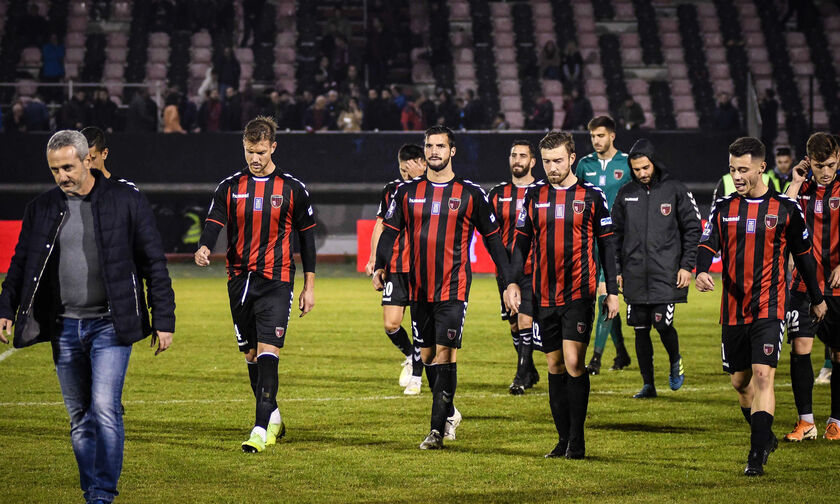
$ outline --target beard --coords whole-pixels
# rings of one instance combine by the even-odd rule
[[[439,165],[435,165],[433,160],[432,162],[430,159],[427,163],[427,167],[432,170],[436,172],[439,172],[443,170],[448,166],[449,162],[449,158],[446,159],[441,159]]]
[[[514,177],[519,178],[526,176],[528,172],[528,168],[522,166],[516,165],[515,165],[511,167],[511,172]]]

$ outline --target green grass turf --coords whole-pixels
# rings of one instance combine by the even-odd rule
[[[799,445],[784,444],[771,456],[763,479],[742,477],[750,435],[720,362],[718,317],[719,293],[701,295],[692,289],[689,304],[678,306],[676,318],[687,375],[685,386],[677,393],[667,389],[667,359],[659,341],[655,345],[659,399],[640,401],[630,397],[640,386],[638,366],[593,377],[587,425],[587,460],[543,459],[557,440],[548,407],[544,360],[536,355],[543,380],[523,397],[506,394],[516,365],[506,324],[498,319],[498,300],[494,278],[482,275],[474,279],[459,364],[459,380],[456,402],[464,417],[457,439],[440,452],[421,452],[416,448],[428,430],[431,397],[426,385],[420,397],[404,397],[397,381],[402,358],[383,333],[378,295],[346,266],[324,266],[316,283],[316,309],[304,319],[293,317],[281,357],[278,401],[288,426],[288,438],[259,455],[242,454],[239,447],[252,426],[254,408],[244,362],[235,345],[222,268],[217,265],[208,271],[177,264],[172,268],[179,320],[173,348],[156,358],[145,343],[135,345],[124,392],[126,436],[125,459],[118,503],[413,502],[580,502],[836,502],[840,484],[835,476],[840,445],[821,439]],[[79,502],[78,475],[68,436],[69,427],[47,344],[12,353],[0,366],[0,502]],[[780,437],[794,424],[795,414],[790,388],[787,345],[778,371],[776,433]],[[828,412],[829,386],[817,385],[813,395],[820,436]],[[822,363],[822,346],[812,354],[816,370]],[[623,329],[633,355],[632,330]],[[604,359],[611,362],[614,351],[610,342]]]

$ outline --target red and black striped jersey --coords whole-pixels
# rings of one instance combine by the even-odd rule
[[[294,279],[294,269],[292,232],[310,229],[316,225],[309,195],[303,183],[292,176],[276,170],[266,177],[255,177],[250,171],[238,172],[220,183],[214,194],[200,243],[212,248],[215,243],[208,243],[209,236],[217,236],[221,228],[227,225],[227,250],[226,261],[229,278],[252,271],[268,279],[276,279],[289,282]]]
[[[486,196],[481,187],[467,180],[457,177],[446,183],[432,183],[424,175],[399,185],[385,215],[384,225],[398,231],[405,229],[408,239],[409,248],[411,300],[437,302],[453,300],[467,301],[471,282],[471,239],[476,228],[485,238],[499,231],[499,227]]]
[[[516,220],[525,200],[525,194],[529,186],[518,186],[509,181],[493,187],[490,191],[488,197],[500,227],[502,241],[509,254],[514,254]],[[524,275],[532,275],[532,256],[530,253],[526,259],[524,270]]]
[[[806,181],[801,187],[797,196],[797,201],[804,212],[805,222],[811,235],[812,248],[816,263],[816,274],[819,286],[825,296],[840,296],[840,288],[834,289],[830,287],[829,279],[832,270],[840,264],[840,182],[836,179],[826,186],[822,186],[811,180]],[[805,284],[802,279],[799,271],[796,267],[793,272],[793,289],[803,293],[807,291]]]
[[[394,244],[393,254],[387,268],[387,272],[402,273],[408,273],[410,269],[408,241],[407,233],[403,230],[399,234],[397,239]],[[384,220],[391,201],[397,188],[403,181],[398,179],[390,182],[384,187],[381,196],[377,217]]]
[[[762,198],[749,199],[735,193],[717,200],[702,235],[699,245],[716,254],[720,250],[723,270],[722,275],[723,286],[720,323],[724,325],[745,325],[761,319],[785,319],[785,308],[787,299],[786,270],[789,253],[800,255],[808,254],[811,249],[809,234],[800,208],[796,202],[784,195],[769,190]]]
[[[533,258],[533,289],[536,301],[542,307],[561,306],[578,299],[594,299],[596,295],[598,272],[596,264],[596,242],[613,234],[612,222],[604,193],[596,186],[580,180],[568,187],[558,189],[542,180],[534,184],[527,191],[525,201],[516,223],[516,232],[531,239],[531,254]]]

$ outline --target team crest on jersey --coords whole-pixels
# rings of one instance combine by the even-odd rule
[[[587,328],[587,324],[584,322],[578,322],[576,327],[579,334],[584,334]]]
[[[579,214],[584,212],[585,206],[585,202],[580,200],[574,200],[573,203],[573,208],[574,212]]]
[[[253,207],[254,211],[262,211],[263,207],[263,198],[261,197],[255,197],[254,200]]]
[[[655,313],[654,316],[655,322],[660,323],[662,319],[662,314],[660,313]]]
[[[670,215],[670,214],[672,210],[672,204],[670,203],[662,203],[660,206],[661,215],[666,216]]]
[[[283,337],[285,332],[285,328],[283,327],[275,327],[275,335],[277,338],[281,338]]]
[[[448,205],[449,209],[454,211],[459,209],[461,203],[461,199],[459,198],[449,198],[448,203]]]
[[[778,216],[773,214],[766,214],[764,220],[765,226],[767,229],[771,229],[775,228],[778,222]]]
[[[283,200],[283,195],[272,195],[270,199],[270,201],[272,208],[280,208],[282,204]]]
[[[840,197],[831,197],[829,200],[829,208],[832,210],[837,210],[840,206]]]
[[[447,329],[447,336],[449,340],[453,340],[456,338],[457,334],[457,330],[455,329]]]
[[[433,201],[432,203],[431,210],[431,214],[434,215],[440,215],[441,203],[437,201]]]
[[[624,172],[624,170],[619,169],[615,169],[617,170],[614,170],[614,178],[619,181],[623,178]]]
[[[821,200],[817,200],[816,199],[815,204],[814,212],[819,214],[823,213],[823,201]]]
[[[772,355],[775,349],[775,345],[773,344],[764,344],[763,346],[763,350],[765,355],[768,356]]]
[[[565,205],[563,204],[556,204],[555,207],[555,219],[564,219],[565,217]]]

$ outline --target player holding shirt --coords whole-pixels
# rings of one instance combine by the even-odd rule
[[[373,285],[378,290],[384,289],[385,267],[393,253],[395,240],[403,229],[409,237],[411,314],[415,341],[422,347],[421,353],[433,395],[430,432],[420,445],[421,449],[443,449],[443,438],[455,440],[455,430],[462,418],[453,403],[457,382],[456,349],[460,348],[471,281],[470,244],[475,228],[484,236],[491,257],[504,278],[508,278],[509,263],[494,214],[481,187],[456,176],[452,168],[452,158],[455,153],[453,132],[444,126],[436,126],[426,130],[424,149],[428,169],[426,174],[399,186],[386,213],[383,232],[378,242]]]
[[[534,181],[532,170],[536,163],[536,150],[528,140],[514,140],[509,157],[512,180],[495,186],[489,193],[489,199],[501,228],[502,240],[508,252],[512,254],[515,237],[515,228],[517,216],[522,207],[526,190]],[[533,316],[531,289],[531,281],[532,265],[529,257],[526,263],[520,286],[523,298],[518,315],[511,314],[505,306],[503,296],[506,286],[500,276],[496,276],[500,294],[502,319],[509,321],[511,334],[517,354],[517,371],[508,391],[513,395],[523,395],[525,389],[533,387],[539,380],[539,375],[534,365],[532,356]]]
[[[416,395],[420,393],[423,367],[420,355],[420,347],[409,340],[408,335],[402,325],[405,309],[409,304],[409,278],[410,266],[407,236],[403,231],[395,243],[395,250],[387,266],[385,287],[382,292],[383,319],[385,332],[391,341],[405,356],[398,384],[405,388],[404,395]],[[377,243],[384,227],[383,222],[392,197],[400,183],[411,180],[425,173],[426,166],[422,148],[416,145],[404,144],[398,152],[398,165],[401,178],[388,183],[383,189],[371,242],[371,254],[366,269],[366,275],[371,276],[374,270]]]
[[[816,276],[828,308],[826,316],[821,323],[815,325],[810,316],[810,302],[805,285],[798,269],[794,270],[790,309],[787,315],[788,333],[791,346],[791,361],[790,370],[792,387],[799,418],[793,430],[784,437],[788,441],[799,441],[816,438],[817,434],[812,407],[812,393],[814,382],[814,374],[810,355],[815,334],[830,347],[833,361],[837,362],[840,355],[840,183],[836,176],[840,159],[840,147],[832,136],[826,133],[814,133],[807,142],[808,156],[793,171],[793,178],[786,195],[796,199],[804,211],[806,224],[812,237],[813,255],[816,261]],[[831,413],[823,436],[830,440],[840,440],[840,378],[831,378]],[[812,175],[806,178],[809,169]]]
[[[545,456],[578,459],[585,457],[584,427],[590,388],[589,376],[584,364],[594,318],[597,281],[596,250],[604,267],[607,293],[604,310],[608,320],[616,316],[619,308],[615,253],[612,238],[612,222],[603,192],[593,185],[578,179],[571,169],[575,159],[573,137],[567,132],[550,132],[540,142],[539,146],[548,182],[540,181],[529,189],[517,221],[517,237],[510,270],[511,276],[506,293],[506,302],[513,313],[517,313],[521,299],[520,287],[515,281],[521,276],[526,257],[531,253],[533,264],[533,291],[535,312],[534,339],[547,357],[550,408],[558,435],[557,445]]]
[[[737,192],[716,202],[700,241],[698,253],[696,287],[701,293],[714,290],[714,281],[708,272],[715,254],[721,253],[723,288],[720,321],[722,328],[721,354],[724,371],[731,374],[731,382],[738,395],[742,412],[751,427],[750,450],[744,474],[748,476],[763,475],[768,456],[779,444],[771,428],[775,409],[774,378],[782,343],[787,296],[786,267],[790,253],[805,283],[811,302],[811,310],[818,321],[826,314],[826,305],[816,278],[816,264],[812,255],[809,234],[800,209],[796,202],[769,189],[761,176],[766,168],[764,147],[760,140],[750,137],[736,139],[729,147],[729,169]]]
[[[610,116],[598,116],[589,121],[588,128],[594,152],[580,159],[575,173],[578,179],[592,184],[600,188],[606,196],[608,207],[611,209],[619,189],[631,181],[631,171],[626,153],[618,151],[614,145],[616,124]],[[593,355],[587,367],[587,371],[594,375],[600,372],[602,356],[608,335],[610,335],[616,347],[616,355],[611,370],[620,370],[629,365],[631,361],[625,346],[621,328],[621,317],[616,317],[608,322],[604,312],[600,310],[606,295],[606,288],[603,271],[599,271],[598,284],[598,301],[599,313],[597,321]],[[599,269],[604,267],[599,262]]]

